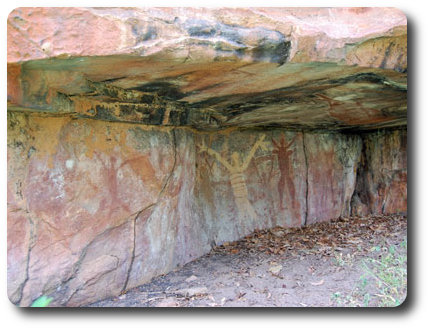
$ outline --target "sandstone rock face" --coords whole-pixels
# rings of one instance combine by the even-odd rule
[[[370,129],[406,125],[407,55],[406,18],[400,11],[392,8],[256,8],[249,9],[155,8],[140,9],[114,8],[17,8],[8,17],[8,99],[12,106],[51,113],[69,113],[73,116],[156,125],[191,126],[201,130],[259,126],[313,129]]]
[[[9,15],[8,24],[8,297],[15,305],[28,306],[41,295],[53,296],[52,306],[79,306],[124,292],[208,252],[213,245],[237,239],[257,228],[277,226],[297,227],[350,215],[403,213],[407,211],[407,97],[406,18],[400,11],[390,8],[218,8],[18,8]]]
[[[8,21],[8,63],[61,56],[99,56],[117,54],[155,55],[172,59],[192,59],[202,61],[237,58],[244,60],[273,62],[282,64],[288,61],[299,62],[325,61],[332,62],[346,61],[368,67],[379,67],[403,70],[406,66],[406,53],[394,60],[389,59],[400,43],[405,49],[403,39],[406,34],[406,17],[401,11],[394,8],[228,8],[211,9],[206,8],[18,8],[10,13]],[[381,42],[380,37],[389,37],[387,41]],[[378,60],[383,53],[386,59]],[[361,56],[365,50],[367,56]]]
[[[117,287],[109,286],[108,294],[119,293],[124,287],[134,253],[141,251],[135,245],[135,228],[140,225],[147,210],[160,210],[159,203],[164,205],[157,214],[157,220],[164,218],[167,227],[172,226],[169,221],[173,219],[188,221],[185,206],[183,213],[176,215],[179,211],[178,200],[188,197],[176,195],[186,194],[188,181],[193,179],[193,166],[189,166],[190,157],[177,157],[177,148],[187,146],[186,136],[180,135],[181,140],[177,142],[174,131],[158,130],[128,124],[112,125],[97,121],[78,121],[65,117],[57,118],[35,116],[11,112],[8,119],[8,165],[9,209],[12,215],[9,219],[9,236],[20,240],[11,244],[9,276],[14,279],[16,275],[25,281],[10,287],[10,297],[21,297],[21,304],[27,305],[40,294],[40,283],[44,283],[44,290],[60,290],[71,303],[84,300],[106,291],[106,283],[115,283]],[[81,299],[82,287],[92,287]],[[171,257],[170,261],[163,259],[169,267],[175,262]],[[191,250],[190,254],[194,257],[196,253]],[[158,229],[165,234],[164,228]]]
[[[404,129],[389,133],[381,131],[365,135],[363,140],[364,148],[358,170],[357,176],[358,180],[356,190],[353,197],[354,204],[352,212],[356,214],[387,214],[401,212],[406,212],[407,206],[407,131]]]
[[[369,129],[398,126],[406,123],[407,93],[406,74],[388,70],[364,68],[333,63],[287,63],[281,66],[275,63],[231,61],[203,62],[188,62],[131,56],[113,56],[31,61],[9,68],[11,90],[8,94],[11,106],[24,111],[35,111],[49,113],[67,113],[75,117],[166,126],[187,126],[202,130],[216,130],[234,127],[283,127],[293,129],[328,129],[333,130],[356,129]],[[16,92],[14,85],[20,87],[20,92]]]
[[[354,192],[358,160],[360,157],[362,141],[358,136],[351,135],[309,134],[305,136],[306,160],[308,169],[307,178],[308,184],[307,201],[308,205],[307,216],[307,224],[336,218],[350,215],[350,204],[352,193]]]
[[[269,132],[257,132],[253,131],[243,132],[236,131],[213,134],[205,134],[198,137],[197,149],[198,165],[197,196],[206,221],[215,224],[213,236],[216,243],[233,240],[251,232],[256,228],[264,228],[276,226],[300,226],[305,223],[306,205],[306,166],[296,166],[304,163],[303,134],[277,130]]]
[[[67,117],[54,118],[10,112],[8,132],[8,224],[9,296],[12,301],[25,306],[45,292],[56,298],[57,305],[76,306],[114,295],[145,282],[209,251],[211,245],[237,239],[257,228],[277,226],[300,226],[353,214],[406,212],[406,133],[402,131],[356,135],[333,133],[294,132],[286,130],[256,131],[230,131],[215,133],[197,133],[184,129],[152,129],[133,124],[107,124],[91,120],[73,120]],[[359,209],[366,204],[367,210]]]

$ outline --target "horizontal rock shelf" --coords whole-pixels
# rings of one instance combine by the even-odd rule
[[[336,130],[353,129],[370,129],[406,125],[407,115],[407,95],[406,74],[386,70],[352,67],[330,63],[291,63],[280,66],[272,63],[261,63],[225,62],[189,64],[145,58],[113,56],[107,57],[41,60],[20,65],[17,85],[30,87],[23,88],[19,99],[13,101],[20,106],[9,105],[11,109],[57,114],[69,114],[75,117],[164,126],[188,126],[201,130],[214,130],[232,127],[283,127],[287,128]],[[148,80],[148,71],[155,67],[157,71]],[[124,76],[124,72],[133,70],[132,76]],[[115,67],[117,72],[111,72],[111,67]]]

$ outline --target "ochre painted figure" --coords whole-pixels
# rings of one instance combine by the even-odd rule
[[[280,178],[278,184],[278,190],[280,201],[280,208],[285,209],[286,207],[283,202],[284,200],[284,193],[285,185],[287,184],[292,201],[295,201],[295,191],[294,182],[290,172],[291,172],[291,164],[290,157],[293,152],[294,151],[289,149],[295,140],[295,136],[287,146],[284,135],[282,135],[278,144],[273,138],[272,140],[274,147],[273,154],[277,156],[280,173]]]
[[[244,172],[248,167],[251,160],[259,147],[263,150],[267,150],[267,142],[264,143],[265,135],[262,135],[255,143],[248,155],[241,164],[240,156],[238,152],[233,152],[231,156],[231,163],[216,151],[206,146],[204,142],[201,144],[199,152],[206,152],[210,155],[213,156],[229,171],[230,181],[232,187],[235,203],[241,218],[247,217],[256,220],[257,216],[254,209],[249,200],[248,195],[248,191],[244,174]]]

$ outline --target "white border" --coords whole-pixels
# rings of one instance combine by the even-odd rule
[[[170,0],[150,1],[68,1],[63,5],[80,7],[97,6],[147,7],[156,6],[183,6],[230,7],[269,6],[278,7],[349,6],[396,7],[402,10],[406,15],[413,34],[408,36],[413,43],[413,49],[409,47],[409,67],[414,68],[409,74],[409,92],[410,103],[414,106],[408,110],[410,116],[409,125],[409,197],[414,196],[413,201],[409,198],[410,228],[413,228],[408,241],[414,246],[414,256],[409,256],[415,266],[409,270],[418,272],[409,276],[415,280],[413,284],[415,297],[410,297],[407,308],[391,311],[373,311],[368,314],[337,310],[322,312],[309,310],[305,313],[295,310],[271,312],[253,311],[233,313],[229,311],[219,312],[211,310],[204,313],[186,311],[171,313],[148,312],[118,313],[113,311],[85,313],[63,311],[54,313],[26,313],[15,307],[8,301],[6,291],[6,97],[6,22],[9,12],[17,7],[32,6],[63,6],[59,1],[2,1],[0,30],[2,48],[0,69],[3,83],[1,84],[2,108],[0,121],[2,126],[0,150],[1,158],[1,193],[2,209],[0,276],[0,302],[3,327],[15,329],[78,329],[95,328],[103,330],[130,327],[143,328],[149,326],[167,325],[175,329],[181,328],[205,330],[209,327],[223,330],[232,328],[245,329],[257,328],[266,330],[303,329],[311,328],[316,329],[411,329],[416,326],[419,330],[428,323],[430,300],[429,245],[426,240],[430,233],[429,226],[428,205],[426,188],[430,187],[429,174],[428,133],[430,129],[428,119],[430,112],[427,100],[429,85],[426,80],[430,77],[429,66],[429,43],[430,21],[427,8],[424,1],[408,1],[404,0],[392,1],[312,1],[246,1],[232,0],[202,1],[192,0],[174,1]]]

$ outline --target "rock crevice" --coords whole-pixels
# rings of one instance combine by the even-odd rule
[[[303,130],[302,133],[302,138],[303,146],[304,160],[305,160],[304,164],[306,171],[305,179],[306,185],[305,202],[306,200],[305,213],[303,225],[305,226],[307,225],[308,217],[309,189],[309,171],[308,173],[309,167],[307,158],[307,154],[305,142],[305,134]]]

